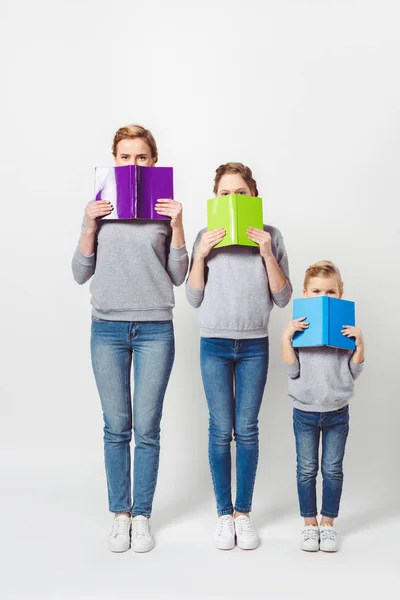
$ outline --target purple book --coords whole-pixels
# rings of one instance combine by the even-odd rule
[[[145,167],[133,165],[128,166],[108,167],[97,167],[95,171],[95,200],[108,200],[114,205],[114,211],[104,219],[136,219],[169,220],[171,218],[157,214],[154,207],[159,198],[168,198],[173,199],[173,167]]]

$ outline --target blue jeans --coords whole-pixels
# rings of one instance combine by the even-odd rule
[[[108,321],[92,317],[91,352],[93,369],[104,415],[104,450],[110,512],[118,513],[129,512],[134,516],[141,515],[150,517],[157,479],[159,463],[160,441],[160,425],[164,397],[174,360],[174,335],[172,321],[160,322],[136,322]],[[135,443],[134,462],[133,505],[132,500],[130,443],[132,435],[131,359],[134,366],[133,427]]]
[[[236,444],[236,480],[237,484],[235,508],[237,512],[247,513],[251,511],[253,493],[259,453],[258,416],[268,373],[268,337],[263,338],[238,340],[214,338],[201,338],[201,369],[204,388],[209,410],[209,460],[217,506],[218,516],[233,513],[233,507],[231,493],[231,450],[232,432],[234,432]]]
[[[294,408],[293,421],[296,444],[297,462],[297,484],[301,516],[307,518],[315,517],[317,514],[316,488],[316,479],[319,467],[319,449],[320,437],[322,437],[322,450],[321,469],[323,481],[322,506],[321,515],[332,518],[338,517],[343,484],[343,461],[347,436],[349,429],[349,410],[348,405],[336,411],[324,412],[307,412]]]

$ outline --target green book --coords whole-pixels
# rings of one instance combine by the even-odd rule
[[[208,200],[207,206],[208,226],[209,231],[219,228],[225,228],[226,234],[222,241],[214,247],[218,248],[232,245],[257,246],[259,245],[250,240],[246,233],[249,226],[263,230],[263,222],[262,199],[258,197],[231,194]]]

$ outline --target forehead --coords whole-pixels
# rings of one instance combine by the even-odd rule
[[[309,279],[307,286],[308,288],[313,287],[324,289],[338,288],[338,283],[337,278],[334,274],[322,277],[316,276]]]
[[[245,187],[248,188],[246,183],[240,174],[236,173],[227,173],[222,176],[219,185],[219,189],[236,189]]]
[[[143,154],[150,154],[150,149],[146,141],[141,138],[135,138],[133,139],[124,139],[119,142],[117,148],[117,152],[121,154],[125,154],[124,153],[132,155]]]

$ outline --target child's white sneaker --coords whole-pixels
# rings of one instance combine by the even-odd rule
[[[215,538],[215,544],[217,549],[224,550],[228,550],[232,549],[235,545],[235,538],[233,518],[232,515],[222,515],[217,520],[217,525],[214,540]]]
[[[257,548],[258,544],[258,538],[256,533],[253,528],[249,517],[245,515],[241,515],[234,519],[237,543],[238,547],[244,550],[252,550]]]
[[[337,536],[336,531],[333,526],[328,524],[323,524],[325,525],[320,525],[320,550],[327,552],[337,552],[338,548]]]
[[[130,538],[131,524],[131,518],[126,515],[117,515],[114,519],[112,531],[108,539],[107,545],[109,550],[113,552],[123,552],[127,551],[130,547],[131,542]]]
[[[319,550],[319,531],[318,526],[313,525],[309,525],[304,527],[301,534],[301,539],[300,546],[302,550],[307,551],[314,552]]]
[[[153,549],[154,545],[154,541],[151,533],[149,520],[146,516],[139,515],[132,518],[132,531],[131,546],[132,550],[138,553],[142,553],[147,552]]]

